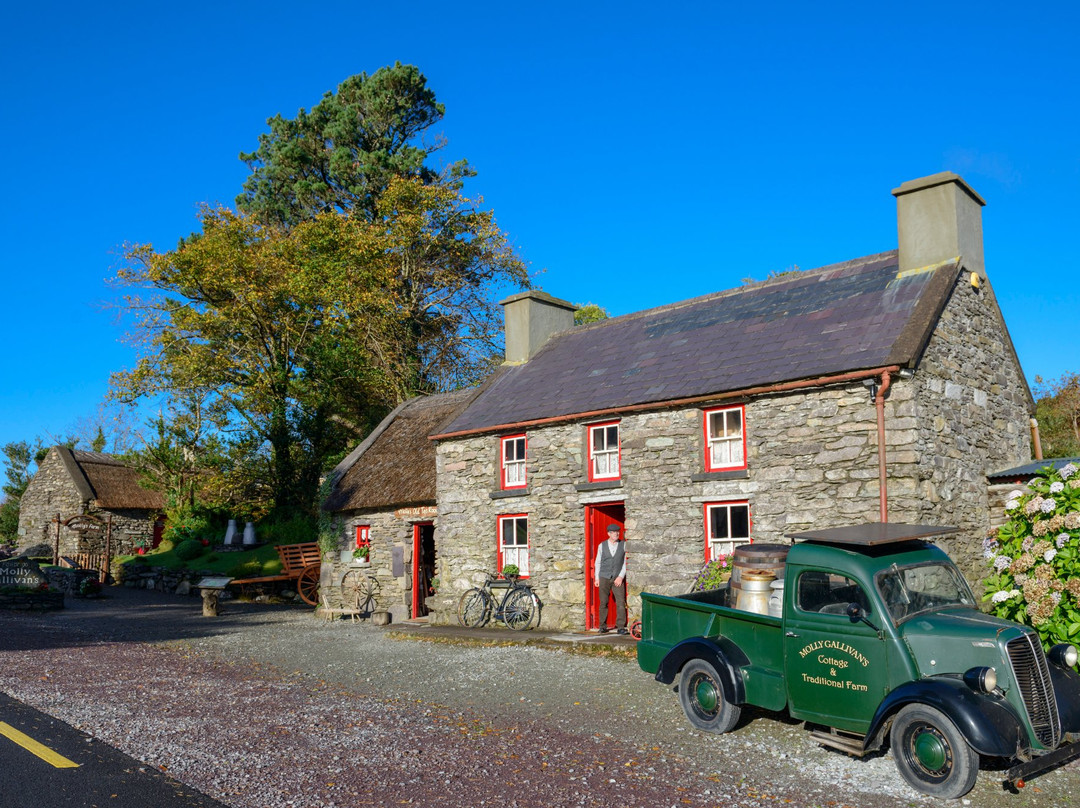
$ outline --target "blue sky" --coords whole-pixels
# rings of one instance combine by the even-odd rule
[[[69,433],[96,415],[111,373],[135,362],[108,285],[124,242],[148,242],[166,250],[195,228],[199,202],[233,202],[248,171],[236,155],[255,146],[268,116],[309,108],[345,77],[398,61],[419,65],[448,113],[439,128],[448,141],[443,160],[467,158],[479,172],[467,190],[483,195],[547,292],[578,303],[596,302],[616,315],[711,292],[796,265],[806,269],[896,247],[895,201],[889,192],[903,181],[948,169],[958,172],[983,196],[986,265],[1029,380],[1080,370],[1075,350],[1078,196],[1078,7],[1071,3],[826,4],[788,3],[324,3],[222,2],[210,4],[33,3],[7,9],[0,33],[0,70],[4,92],[0,148],[6,156],[2,198],[5,378],[0,394],[0,442]]]

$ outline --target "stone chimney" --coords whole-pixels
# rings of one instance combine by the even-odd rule
[[[508,297],[499,303],[504,307],[505,329],[505,361],[514,365],[526,362],[556,333],[573,327],[575,306],[567,301],[561,300],[539,290],[531,290]]]
[[[892,192],[897,201],[900,271],[916,269],[960,256],[964,267],[985,279],[981,209],[986,203],[958,174],[948,171],[906,182]]]

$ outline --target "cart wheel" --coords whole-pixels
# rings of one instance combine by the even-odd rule
[[[321,574],[321,563],[317,562],[303,568],[297,580],[297,590],[302,600],[306,603],[314,606],[318,605],[319,586]]]
[[[636,640],[640,640],[642,636],[642,624],[640,620],[634,620],[629,627],[629,632],[631,637]]]
[[[351,604],[363,614],[369,614],[377,609],[378,581],[373,577],[359,570],[351,570],[344,575],[341,584],[342,599],[345,604]]]

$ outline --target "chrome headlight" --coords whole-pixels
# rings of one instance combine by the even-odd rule
[[[963,678],[968,687],[977,692],[988,693],[992,692],[997,686],[997,677],[996,670],[992,667],[973,667],[964,673]]]
[[[1052,663],[1060,667],[1067,668],[1072,668],[1077,664],[1078,658],[1078,652],[1076,647],[1067,643],[1062,643],[1053,646],[1047,656]]]

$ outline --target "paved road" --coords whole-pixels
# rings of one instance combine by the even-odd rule
[[[177,782],[58,720],[0,693],[0,804],[5,808],[170,808],[226,808],[221,803]]]

